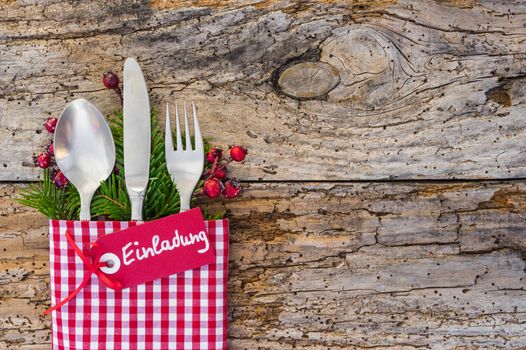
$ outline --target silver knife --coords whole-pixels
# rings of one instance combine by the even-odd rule
[[[131,220],[142,220],[142,205],[148,182],[149,176],[150,151],[151,143],[151,131],[150,106],[146,84],[140,67],[137,61],[132,58],[127,58],[124,64],[123,83],[124,87],[123,96],[124,134],[124,142],[123,146],[124,156],[124,161],[125,181],[131,205]]]

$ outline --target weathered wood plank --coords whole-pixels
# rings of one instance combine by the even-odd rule
[[[118,99],[100,85],[101,73],[109,69],[119,71],[125,56],[138,56],[151,87],[152,105],[159,108],[177,98],[195,99],[198,104],[205,133],[221,146],[236,142],[248,145],[252,152],[248,168],[237,170],[236,175],[244,179],[301,180],[335,179],[502,178],[526,177],[525,73],[526,3],[519,1],[339,1],[316,2],[290,1],[161,1],[150,2],[98,1],[81,3],[64,1],[4,2],[0,7],[4,15],[0,20],[0,180],[34,180],[39,172],[25,164],[44,142],[45,133],[38,134],[44,115],[58,115],[68,100],[81,96],[91,99],[105,112],[112,112]],[[311,65],[323,67],[318,73]]]
[[[428,349],[517,349],[526,347],[526,271],[525,252],[526,182],[518,182],[357,184],[317,183],[251,184],[242,198],[225,203],[215,202],[205,206],[210,210],[227,209],[231,214],[231,247],[229,287],[229,319],[230,349],[358,349],[363,348]],[[49,320],[37,315],[48,303],[46,219],[14,203],[18,187],[14,185],[2,185],[0,192],[0,312],[0,348],[44,349],[49,346]]]

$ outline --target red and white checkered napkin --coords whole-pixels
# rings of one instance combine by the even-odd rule
[[[116,291],[103,286],[94,275],[78,295],[62,307],[52,313],[52,321],[53,349],[99,349],[103,350],[116,349],[226,349],[227,317],[226,289],[228,266],[228,221],[224,220],[206,221],[210,241],[216,252],[216,263],[163,278],[132,288]],[[98,236],[121,230],[137,223],[131,222],[94,221],[90,222],[51,220],[50,225],[50,250],[51,304],[53,305],[65,298],[81,283],[84,277],[84,265],[67,241],[65,235],[66,229],[73,234],[75,241],[81,248],[96,240]]]

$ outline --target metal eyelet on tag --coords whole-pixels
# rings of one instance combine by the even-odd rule
[[[109,266],[105,267],[100,267],[100,269],[103,273],[108,274],[113,274],[117,272],[120,268],[121,264],[119,257],[115,254],[111,253],[106,253],[101,256],[101,257],[99,261],[102,262],[107,262]]]

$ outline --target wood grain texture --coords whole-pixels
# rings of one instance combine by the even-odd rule
[[[235,173],[243,179],[294,180],[516,178],[526,177],[524,140],[526,136],[525,77],[526,4],[522,1],[280,1],[106,1],[76,2],[52,0],[24,2],[9,1],[1,3],[0,41],[0,180],[35,180],[39,174],[30,164],[31,154],[38,152],[48,135],[39,132],[44,116],[59,114],[67,101],[80,96],[90,99],[107,114],[118,106],[117,98],[102,88],[101,73],[109,69],[120,72],[125,56],[136,56],[141,63],[151,91],[152,105],[163,111],[164,104],[178,98],[194,99],[199,106],[204,132],[221,146],[236,142],[247,145],[252,152],[248,167]],[[281,74],[295,69],[293,85],[279,84]],[[331,68],[313,81],[312,64]]]
[[[412,1],[346,0],[296,1],[292,0],[90,1],[41,0],[0,2],[0,182],[0,196],[0,349],[50,349],[49,320],[38,315],[49,304],[47,220],[15,202],[22,181],[37,179],[39,172],[30,163],[32,154],[40,152],[49,135],[41,131],[44,118],[58,115],[68,101],[81,96],[90,99],[106,114],[118,107],[118,98],[101,86],[102,73],[110,69],[120,74],[125,57],[136,56],[140,62],[149,85],[152,104],[163,113],[165,103],[190,98],[198,104],[202,129],[214,144],[226,146],[234,142],[248,146],[250,154],[247,164],[233,173],[250,184],[242,199],[204,204],[208,210],[228,209],[232,227],[229,290],[229,349],[299,349],[526,349],[526,237],[525,232],[526,204],[526,103],[526,2],[518,0],[432,0]]]
[[[524,288],[526,261],[525,216],[526,182],[503,182],[440,184],[430,183],[364,184],[315,183],[251,184],[242,198],[225,203],[217,202],[205,206],[210,210],[227,209],[231,214],[231,246],[229,288],[229,349],[360,349],[364,348],[395,349],[518,349],[526,347],[526,292]],[[2,185],[0,192],[0,323],[0,348],[45,349],[49,347],[49,320],[37,315],[48,304],[47,221],[38,214],[17,205],[13,200],[18,190],[16,185]]]

